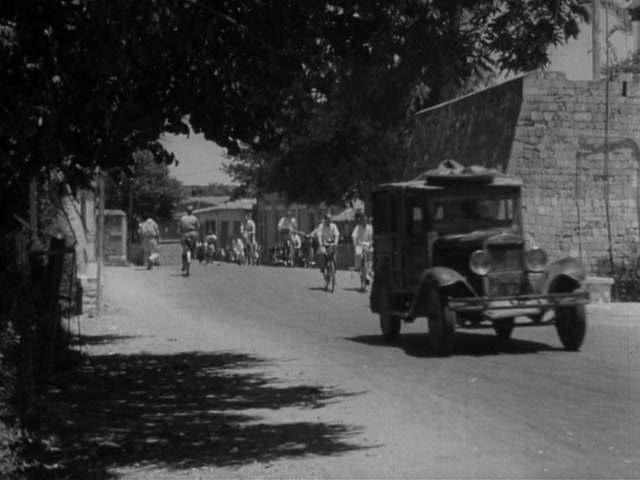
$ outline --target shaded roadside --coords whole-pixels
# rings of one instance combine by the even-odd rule
[[[321,409],[329,403],[338,402],[355,394],[326,386],[286,384],[260,371],[270,363],[265,359],[239,353],[217,353],[194,352],[166,355],[138,354],[93,356],[68,382],[65,389],[55,389],[50,396],[51,403],[58,406],[47,427],[57,434],[45,462],[63,478],[116,478],[113,469],[151,466],[171,471],[210,467],[236,467],[244,464],[314,456],[334,456],[369,447],[359,446],[355,439],[362,429],[352,425],[314,421],[268,422],[261,413],[267,410],[293,408],[301,410]],[[86,338],[89,343],[98,339]]]

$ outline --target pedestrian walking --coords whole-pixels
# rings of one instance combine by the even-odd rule
[[[158,250],[158,246],[160,239],[160,234],[158,225],[149,215],[144,221],[139,224],[139,233],[142,239],[145,262],[148,270],[150,270],[159,256]]]

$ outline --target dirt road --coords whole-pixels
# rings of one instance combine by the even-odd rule
[[[458,332],[454,356],[444,359],[430,356],[424,319],[405,327],[397,345],[382,345],[375,316],[368,311],[368,298],[356,291],[356,274],[340,272],[335,294],[323,292],[318,271],[264,267],[246,268],[225,264],[217,266],[194,266],[191,278],[182,278],[176,268],[165,266],[148,271],[134,268],[107,268],[105,298],[108,306],[101,319],[82,319],[83,350],[91,355],[81,380],[63,395],[73,411],[66,448],[92,459],[92,471],[125,479],[317,478],[640,478],[640,305],[589,306],[589,331],[581,353],[564,352],[552,327],[515,330],[513,340],[501,344],[490,331]]]

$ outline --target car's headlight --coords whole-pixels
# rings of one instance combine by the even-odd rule
[[[539,272],[543,271],[547,264],[548,259],[547,255],[545,251],[539,248],[535,248],[526,252],[524,257],[525,265],[528,271],[535,272]]]
[[[483,250],[477,250],[471,255],[469,263],[470,268],[475,274],[480,275],[487,275],[491,271],[492,265],[492,260],[489,254]]]

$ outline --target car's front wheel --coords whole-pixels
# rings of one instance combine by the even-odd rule
[[[436,288],[433,287],[428,290],[427,297],[428,332],[430,348],[436,354],[442,356],[447,356],[451,355],[454,346],[456,315],[443,301],[439,292]]]
[[[508,319],[506,319],[494,322],[493,327],[497,337],[500,339],[507,340],[511,338],[514,327],[515,321],[512,317]]]
[[[383,284],[380,288],[379,303],[379,314],[380,326],[384,342],[388,344],[394,342],[399,336],[401,325],[401,319],[398,317],[390,313],[391,309],[391,305],[390,292],[388,291],[388,287]]]
[[[585,305],[575,305],[573,306],[558,308],[555,313],[555,325],[560,340],[565,349],[572,351],[576,351],[580,349],[586,334],[586,312]]]

